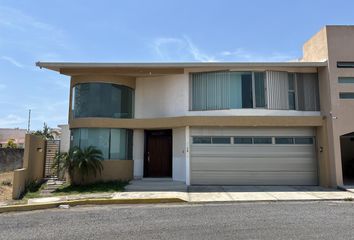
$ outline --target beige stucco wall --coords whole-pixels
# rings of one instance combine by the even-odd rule
[[[324,122],[324,126],[316,128],[316,151],[318,163],[318,167],[319,171],[318,174],[319,180],[319,184],[324,187],[328,187],[332,186],[331,173],[330,164],[328,154],[329,153],[328,148],[328,142],[327,127],[325,123]]]
[[[340,138],[341,135],[354,132],[354,111],[350,111],[354,108],[354,100],[339,99],[339,92],[354,92],[354,84],[338,84],[338,77],[354,77],[354,69],[337,68],[337,61],[354,61],[354,26],[327,26],[304,44],[304,56],[303,61],[319,61],[328,60],[328,67],[319,68],[321,114],[327,119],[326,125],[328,136],[328,151],[329,177],[331,186],[343,185]]]
[[[106,128],[118,128],[141,129],[154,129],[173,128],[189,126],[268,126],[272,127],[283,126],[322,126],[322,117],[318,116],[291,117],[279,116],[265,116],[261,117],[255,116],[186,116],[184,117],[154,118],[150,119],[121,119],[99,118],[87,118],[75,119],[70,122],[70,128],[78,128],[82,127],[87,128],[93,128],[97,127]]]
[[[329,69],[329,81],[331,86],[330,90],[331,102],[332,121],[333,135],[332,134],[333,142],[333,153],[335,161],[336,182],[338,186],[343,184],[342,171],[340,140],[340,136],[347,133],[354,132],[354,111],[350,111],[354,108],[354,100],[339,99],[339,92],[354,92],[354,84],[338,84],[338,76],[349,76],[354,77],[354,69],[349,69],[337,68],[337,61],[354,61],[354,26],[327,26],[327,33],[329,57],[328,63]]]
[[[328,59],[328,53],[327,40],[326,27],[324,27],[307,41],[307,42],[304,43],[303,48],[303,58],[300,60],[303,61],[308,62],[325,61]]]
[[[19,169],[14,172],[13,183],[13,191],[12,195],[14,199],[18,199],[25,188],[25,185],[29,182],[36,180],[40,180],[43,178],[44,170],[45,146],[45,141],[40,137],[30,134],[26,134],[25,139],[25,148],[24,155],[23,168]]]
[[[97,174],[96,178],[94,175],[93,175],[85,179],[84,183],[100,182],[115,181],[119,180],[124,181],[128,181],[133,179],[133,161],[131,160],[105,160],[103,161],[102,162],[103,166],[103,170],[101,174]],[[74,180],[76,182],[80,182],[80,179],[77,174]]]
[[[14,199],[18,199],[24,191],[25,189],[27,178],[27,172],[28,172],[26,168],[22,168],[20,169],[16,169],[14,172],[13,178],[12,193],[12,198]]]

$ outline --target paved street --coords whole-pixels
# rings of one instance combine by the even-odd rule
[[[93,206],[77,207],[66,209],[56,209],[26,212],[0,214],[0,239],[237,239],[354,239],[354,202],[279,202],[277,203],[253,203],[217,204],[129,205]]]

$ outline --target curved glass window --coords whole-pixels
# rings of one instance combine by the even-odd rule
[[[134,92],[131,88],[119,85],[107,83],[82,83],[74,86],[73,91],[73,95],[72,108],[74,118],[94,117],[115,118],[133,118],[133,96]]]
[[[102,151],[103,157],[104,159],[125,160],[132,160],[132,139],[133,131],[128,129],[124,129],[94,128],[78,128],[76,129],[71,129],[71,147],[76,146],[82,148],[82,149],[89,146],[94,146]]]

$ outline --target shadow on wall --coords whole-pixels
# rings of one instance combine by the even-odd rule
[[[0,148],[0,173],[2,172],[13,171],[13,170],[22,168],[23,164],[24,149],[14,148]]]
[[[41,137],[29,134],[26,134],[25,139],[25,147],[23,161],[23,167],[14,171],[13,182],[13,190],[12,195],[13,199],[18,199],[24,191],[27,184],[33,181],[43,179],[44,170],[45,152],[45,140]]]

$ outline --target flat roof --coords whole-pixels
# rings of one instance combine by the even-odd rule
[[[327,66],[327,61],[321,62],[157,62],[135,63],[122,63],[100,62],[40,62],[40,61],[36,63],[36,66],[56,71],[67,68],[189,68],[212,67],[318,67]]]

